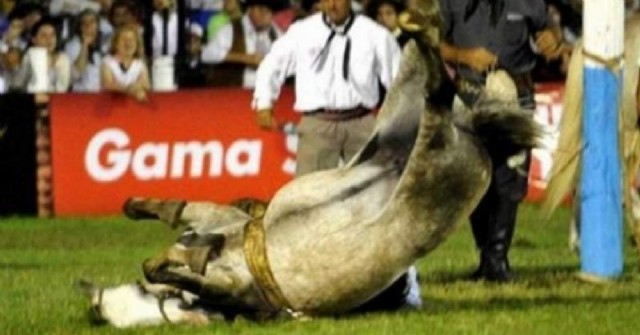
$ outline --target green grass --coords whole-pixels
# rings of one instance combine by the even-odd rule
[[[140,263],[146,258],[154,255],[169,245],[178,234],[161,225],[148,222],[135,223],[121,218],[44,220],[15,218],[0,220],[0,334],[332,334],[640,334],[640,277],[638,257],[630,245],[625,245],[625,275],[617,282],[606,286],[583,283],[575,279],[574,274],[579,268],[579,258],[567,249],[568,212],[560,211],[547,223],[535,207],[523,205],[511,255],[512,264],[518,276],[514,284],[502,285],[468,282],[462,278],[475,267],[477,257],[468,225],[463,225],[437,250],[418,262],[425,308],[421,311],[371,314],[334,319],[320,319],[308,322],[275,322],[260,324],[243,321],[213,324],[205,327],[178,325],[128,330],[90,326],[86,314],[88,301],[71,287],[75,279],[87,278],[103,285],[119,284],[141,278]]]

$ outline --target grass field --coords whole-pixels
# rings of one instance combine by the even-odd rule
[[[71,287],[75,279],[87,278],[105,286],[141,279],[140,265],[142,260],[155,254],[170,244],[178,233],[151,222],[132,222],[119,217],[96,219],[66,219],[46,220],[14,218],[0,220],[0,335],[21,334],[329,334],[640,334],[640,262],[630,245],[625,245],[625,274],[618,282],[604,286],[583,283],[575,279],[574,274],[579,268],[579,258],[567,249],[567,224],[569,213],[561,210],[548,222],[541,221],[541,215],[535,207],[523,205],[511,255],[512,264],[518,276],[514,284],[502,285],[469,282],[462,279],[476,264],[476,255],[468,225],[462,225],[446,243],[418,263],[425,306],[421,311],[371,314],[337,319],[320,319],[308,322],[277,322],[258,324],[242,320],[232,323],[221,323],[203,327],[176,325],[128,330],[90,326],[86,314],[88,302]]]

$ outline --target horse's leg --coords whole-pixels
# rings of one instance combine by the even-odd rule
[[[204,276],[205,267],[211,251],[211,247],[196,247],[186,248],[182,245],[176,244],[160,255],[158,257],[146,260],[143,264],[143,271],[147,280],[151,283],[159,283],[168,284],[190,292],[199,296],[204,292],[209,292],[215,295],[229,295],[235,290],[239,280],[230,273],[226,271],[210,271]]]
[[[242,211],[234,207],[207,202],[187,202],[180,200],[165,200],[150,198],[130,198],[125,203],[123,209],[126,216],[134,220],[147,219],[158,219],[168,224],[172,229],[195,222],[203,222],[213,227],[222,224],[239,221],[247,221],[250,217]]]

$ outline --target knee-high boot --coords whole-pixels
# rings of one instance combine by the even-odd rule
[[[507,198],[501,198],[496,202],[495,215],[489,226],[487,239],[481,251],[482,276],[485,280],[500,282],[506,282],[512,279],[508,255],[515,228],[518,202]]]

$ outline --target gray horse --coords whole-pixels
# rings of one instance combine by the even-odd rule
[[[453,91],[439,56],[437,34],[413,22],[438,22],[437,1],[425,1],[430,6],[404,19],[405,25],[417,31],[416,39],[405,47],[401,67],[381,109],[375,129],[367,145],[344,167],[310,174],[291,181],[277,192],[263,213],[248,213],[233,206],[135,198],[126,203],[125,212],[130,218],[159,218],[174,227],[187,226],[185,233],[175,244],[159,256],[144,263],[145,276],[149,282],[160,283],[197,295],[209,310],[254,313],[269,315],[284,311],[293,316],[335,315],[353,310],[385,289],[407,270],[409,266],[438,246],[475,207],[490,183],[492,161],[501,160],[535,145],[539,132],[530,115],[519,110],[516,103],[485,99],[470,113],[455,118],[450,110]]]

